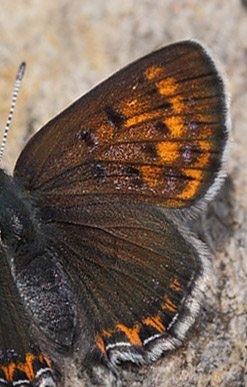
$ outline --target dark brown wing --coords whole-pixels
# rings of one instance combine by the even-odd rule
[[[91,344],[91,350],[86,355],[98,353],[114,363],[121,359],[141,363],[156,359],[162,351],[171,349],[178,345],[193,322],[198,311],[203,290],[207,261],[198,251],[203,249],[199,242],[195,243],[190,236],[183,237],[180,231],[155,207],[137,203],[102,203],[72,208],[54,208],[49,210],[43,219],[45,222],[55,218],[54,229],[49,236],[54,239],[54,248],[56,252],[56,258],[62,265],[76,291],[84,321],[82,335],[87,328],[87,339]],[[85,338],[80,345],[86,350]]]
[[[227,139],[226,118],[226,101],[221,78],[210,57],[200,44],[190,41],[184,41],[163,48],[133,63],[121,70],[77,101],[41,129],[29,142],[18,159],[14,174],[21,180],[26,190],[37,191],[43,205],[58,206],[73,206],[91,202],[97,203],[107,196],[108,200],[115,201],[124,199],[158,204],[169,207],[181,207],[191,205],[216,183],[221,169],[223,151]]]

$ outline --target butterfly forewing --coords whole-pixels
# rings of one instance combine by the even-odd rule
[[[76,205],[89,202],[99,202],[107,196],[109,200],[117,201],[122,199],[154,203],[169,207],[181,207],[191,205],[206,192],[218,175],[222,162],[222,155],[227,137],[225,124],[226,116],[225,98],[221,79],[212,61],[200,44],[192,42],[182,42],[161,49],[133,63],[117,73],[81,98],[42,128],[40,132],[32,138],[22,153],[16,165],[15,175],[22,180],[26,189],[38,191],[43,203],[48,202],[50,206]]]

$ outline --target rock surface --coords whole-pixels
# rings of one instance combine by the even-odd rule
[[[94,378],[81,371],[79,380],[75,375],[67,375],[66,386],[126,386],[130,387],[205,386],[244,387],[247,383],[247,196],[247,28],[247,3],[243,0],[214,1],[182,0],[151,1],[147,0],[84,0],[65,0],[57,1],[19,0],[18,2],[0,1],[0,113],[2,129],[8,114],[13,82],[18,64],[24,59],[28,66],[12,124],[4,159],[4,167],[11,171],[18,154],[29,136],[66,105],[111,73],[131,61],[169,42],[187,38],[199,39],[209,47],[220,62],[227,76],[232,100],[232,115],[233,125],[231,147],[227,166],[230,182],[221,193],[223,198],[212,204],[213,219],[217,219],[217,223],[210,221],[210,212],[206,221],[215,226],[207,232],[215,250],[211,253],[212,275],[200,318],[191,332],[191,336],[181,348],[164,356],[154,364],[140,369],[128,366],[122,368],[118,382],[103,369],[98,369]],[[218,233],[223,243],[215,245]]]

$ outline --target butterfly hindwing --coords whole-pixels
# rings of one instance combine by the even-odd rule
[[[96,352],[109,356],[113,362],[123,359],[142,363],[149,359],[157,357],[151,347],[157,338],[162,339],[161,349],[170,349],[180,342],[197,313],[202,291],[201,282],[205,274],[206,268],[199,255],[198,248],[193,247],[188,237],[183,237],[172,222],[167,220],[160,211],[151,206],[133,203],[105,203],[65,209],[53,209],[46,213],[47,220],[55,219],[53,235],[56,245],[58,261],[62,264],[73,286],[76,290],[82,310],[91,326],[91,338],[96,346]],[[189,309],[194,302],[193,312]]]

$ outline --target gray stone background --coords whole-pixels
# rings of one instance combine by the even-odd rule
[[[207,44],[220,62],[227,76],[232,99],[232,113],[233,127],[230,153],[227,168],[230,180],[223,191],[223,196],[211,206],[215,216],[212,229],[208,227],[211,243],[221,239],[221,246],[216,242],[211,258],[213,270],[201,315],[189,338],[181,348],[164,356],[156,363],[140,369],[128,366],[123,367],[119,381],[115,380],[102,369],[98,369],[94,378],[82,372],[80,381],[76,377],[75,367],[67,368],[66,386],[90,386],[94,384],[109,386],[177,386],[218,386],[241,387],[247,385],[246,361],[247,355],[247,212],[247,52],[247,0],[187,0],[183,1],[173,0],[55,0],[0,0],[0,114],[2,129],[7,118],[15,74],[19,63],[24,59],[27,63],[27,69],[14,117],[2,165],[11,172],[19,152],[30,135],[73,100],[104,78],[127,63],[169,42],[187,38],[196,38]]]

